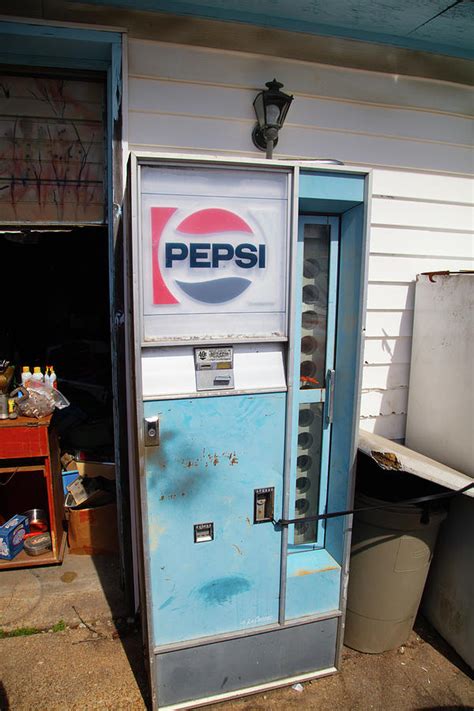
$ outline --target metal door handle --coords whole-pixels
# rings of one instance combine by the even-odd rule
[[[326,375],[326,420],[327,424],[331,424],[333,422],[334,408],[334,399],[335,377],[335,370],[329,369]]]
[[[158,416],[152,416],[144,419],[144,443],[146,447],[155,446],[159,445],[159,420]]]

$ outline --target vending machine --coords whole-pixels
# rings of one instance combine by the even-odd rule
[[[244,161],[144,155],[132,157],[132,258],[139,499],[141,525],[143,616],[146,623],[153,700],[156,709],[189,708],[331,673],[337,669],[342,638],[350,528],[349,516],[324,517],[350,506],[357,433],[365,275],[368,171],[340,167],[324,169],[316,164],[258,160]]]

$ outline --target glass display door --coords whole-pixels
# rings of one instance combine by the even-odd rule
[[[289,532],[289,552],[293,552],[324,547],[325,521],[308,521],[304,519],[323,513],[326,507],[332,420],[332,398],[335,374],[334,365],[337,299],[339,219],[331,217],[303,216],[299,221],[297,268],[295,288],[294,371],[292,484],[290,518],[300,519]]]

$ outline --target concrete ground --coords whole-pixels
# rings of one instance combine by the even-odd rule
[[[82,618],[95,621],[120,618],[127,615],[127,610],[119,584],[119,565],[117,556],[103,556],[71,555],[66,551],[64,562],[60,565],[0,571],[0,629],[6,631],[22,627],[33,627],[46,628],[63,620],[67,625],[80,623]]]
[[[35,627],[43,631],[27,636],[13,636],[0,639],[0,709],[18,711],[64,711],[105,709],[144,710],[149,708],[148,686],[140,633],[133,619],[128,616],[120,593],[117,564],[114,558],[91,559],[85,556],[68,556],[62,566],[14,571],[3,571],[0,575],[0,630],[18,633],[22,627]],[[226,711],[324,710],[336,708],[342,711],[397,711],[474,709],[474,685],[468,669],[447,644],[420,618],[407,644],[402,648],[380,655],[368,655],[345,649],[341,671],[337,674],[305,683],[301,691],[288,687],[220,704],[211,708]]]
[[[146,674],[144,669],[140,633],[133,626],[124,624],[117,635],[114,624],[103,621],[98,624],[57,632],[47,632],[25,637],[8,638],[0,641],[0,706],[2,710],[22,711],[37,710],[64,711],[105,709],[146,710],[149,706]],[[404,648],[380,655],[366,655],[345,649],[341,673],[303,684],[302,692],[290,687],[232,701],[208,708],[230,711],[324,710],[337,708],[342,711],[397,711],[474,709],[474,685],[459,659],[425,628],[418,627],[420,634],[414,633]]]

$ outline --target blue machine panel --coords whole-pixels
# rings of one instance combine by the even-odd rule
[[[290,620],[316,614],[323,613],[339,609],[341,573],[341,568],[325,549],[306,551],[291,554],[288,558],[286,600],[286,619]]]
[[[243,396],[223,396],[144,403],[145,417],[160,416],[160,446],[146,448],[146,475],[149,572],[151,589],[153,641],[156,646],[272,624],[278,621],[281,534],[272,523],[254,524],[254,489],[275,487],[275,519],[281,516],[286,393],[274,393]],[[194,525],[213,522],[213,540],[194,543]]]

